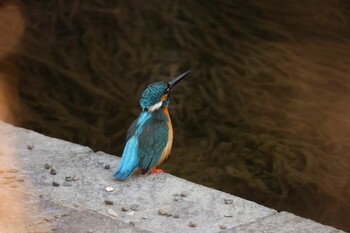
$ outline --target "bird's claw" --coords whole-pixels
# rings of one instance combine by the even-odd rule
[[[149,173],[151,174],[161,173],[165,172],[161,169],[157,169],[156,168],[152,169],[153,170]]]

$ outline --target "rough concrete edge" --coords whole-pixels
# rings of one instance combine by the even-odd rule
[[[22,131],[22,130],[26,133],[33,133],[39,136],[43,136],[59,142],[69,143],[74,144],[83,148],[86,148],[87,150],[83,152],[76,152],[73,154],[77,155],[71,158],[72,161],[77,159],[77,156],[79,157],[79,155],[82,157],[89,156],[95,154],[99,154],[99,153],[111,156],[111,155],[101,151],[94,152],[91,148],[75,143],[70,142],[41,134],[37,132],[28,129],[17,127],[2,121],[0,121],[0,124],[13,130],[18,130]],[[225,228],[224,232],[228,232],[235,231],[235,229],[247,227],[253,225],[257,225],[261,224],[275,216],[285,213],[292,215],[306,221],[312,222],[322,227],[334,230],[334,232],[344,232],[334,227],[322,224],[313,220],[304,218],[285,211],[277,212],[276,210],[268,215],[261,218],[256,219],[256,220],[249,223],[241,224],[232,228],[226,229]],[[60,205],[71,210],[69,213],[64,215],[65,216],[75,212],[80,211],[79,208],[74,208],[71,206],[66,206],[61,203],[57,203],[52,200],[45,200],[55,204]],[[104,215],[107,217],[110,217],[106,214],[99,213],[95,210],[86,208],[87,211],[91,211],[97,214]],[[180,179],[192,183],[192,182],[185,179],[174,176],[175,175],[167,174],[177,179]],[[62,161],[60,164],[61,165],[70,161]],[[210,188],[203,185],[194,183],[195,184],[203,187]],[[246,201],[253,202],[239,197],[239,198]],[[221,192],[223,191],[212,189],[216,191]],[[32,194],[25,192],[30,195]],[[259,205],[261,204],[255,203]],[[59,218],[63,216],[59,216]]]

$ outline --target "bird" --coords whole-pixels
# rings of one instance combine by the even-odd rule
[[[150,83],[142,93],[139,103],[141,109],[141,113],[132,123],[127,132],[126,139],[126,143],[117,169],[113,176],[116,180],[124,180],[131,176],[136,170],[141,170],[142,174],[163,172],[162,170],[155,168],[158,166],[167,158],[171,151],[173,140],[173,129],[171,120],[168,109],[168,106],[170,102],[169,96],[174,87],[190,73],[190,70],[181,74],[174,79],[168,82],[164,81]]]

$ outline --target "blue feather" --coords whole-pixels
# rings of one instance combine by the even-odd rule
[[[117,170],[114,174],[113,177],[119,180],[123,180],[127,178],[134,172],[137,167],[139,162],[138,149],[139,145],[139,141],[138,136],[142,133],[143,127],[143,126],[147,120],[149,120],[151,116],[151,114],[147,112],[142,112],[136,122],[136,127],[134,128],[130,128],[128,132],[130,133],[129,138],[124,149],[121,160],[119,166]]]
[[[138,154],[137,156],[138,150],[138,140],[136,136],[132,136],[128,141],[124,149],[121,161],[119,165],[118,169],[113,176],[117,179],[119,180],[123,180],[130,176],[134,171],[136,169],[138,162]]]

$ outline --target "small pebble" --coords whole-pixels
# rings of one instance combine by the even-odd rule
[[[109,200],[105,200],[105,202],[104,200],[105,204],[109,205],[113,205],[115,203],[113,201]]]
[[[178,201],[180,199],[178,197],[174,197],[174,201]]]
[[[172,213],[167,213],[166,215],[167,217],[171,217],[172,215]]]
[[[168,212],[164,209],[159,209],[158,212],[158,214],[164,216],[165,214],[166,216]]]
[[[16,181],[19,182],[24,182],[24,179],[22,178],[17,178]]]
[[[43,194],[41,194],[40,193],[39,198],[43,198]]]
[[[112,192],[114,189],[114,188],[107,186],[109,187],[107,187],[104,189],[108,192]]]
[[[192,221],[190,221],[188,225],[190,227],[196,227],[197,225],[197,223]]]
[[[29,150],[33,150],[34,149],[34,145],[28,145],[27,148]]]
[[[130,225],[134,227],[135,225],[135,223],[131,221],[130,220],[129,225]]]
[[[51,169],[50,172],[51,175],[56,175],[57,173],[55,169]]]
[[[233,217],[233,215],[231,214],[225,214],[224,217]]]
[[[47,216],[43,218],[45,219],[44,220],[48,222],[53,220],[56,218],[53,216]]]
[[[80,177],[75,175],[74,175],[72,179],[74,181],[76,181],[80,179]]]
[[[181,216],[177,213],[172,216],[175,218],[179,218]]]
[[[221,230],[224,230],[228,228],[226,226],[221,224],[220,226],[219,226]]]
[[[122,207],[121,210],[124,212],[126,212],[130,210],[126,207]]]
[[[144,216],[144,217],[141,218],[145,220],[147,219],[148,219],[148,218]]]
[[[110,165],[109,164],[105,164],[104,166],[104,170],[105,168],[106,170],[110,169]]]
[[[127,213],[127,215],[132,216],[134,215],[135,211],[131,211]]]
[[[46,162],[44,166],[46,170],[47,169],[53,168],[52,167],[52,165],[51,165],[47,163]]]
[[[8,173],[18,173],[18,169],[10,168],[12,169],[8,169],[7,172]]]
[[[224,199],[225,204],[232,204],[233,202],[233,200],[231,199]]]
[[[107,212],[110,216],[117,217],[117,213],[113,210],[112,209],[108,209]]]
[[[183,192],[179,195],[182,197],[187,197],[189,195],[188,192]]]
[[[71,176],[67,176],[66,178],[65,176],[65,181],[68,181],[66,182],[72,181],[72,177]]]
[[[56,181],[52,181],[52,185],[56,187],[60,186],[61,185],[57,182]]]
[[[130,209],[136,211],[138,211],[140,209],[140,205],[136,204],[134,204],[130,206]]]

